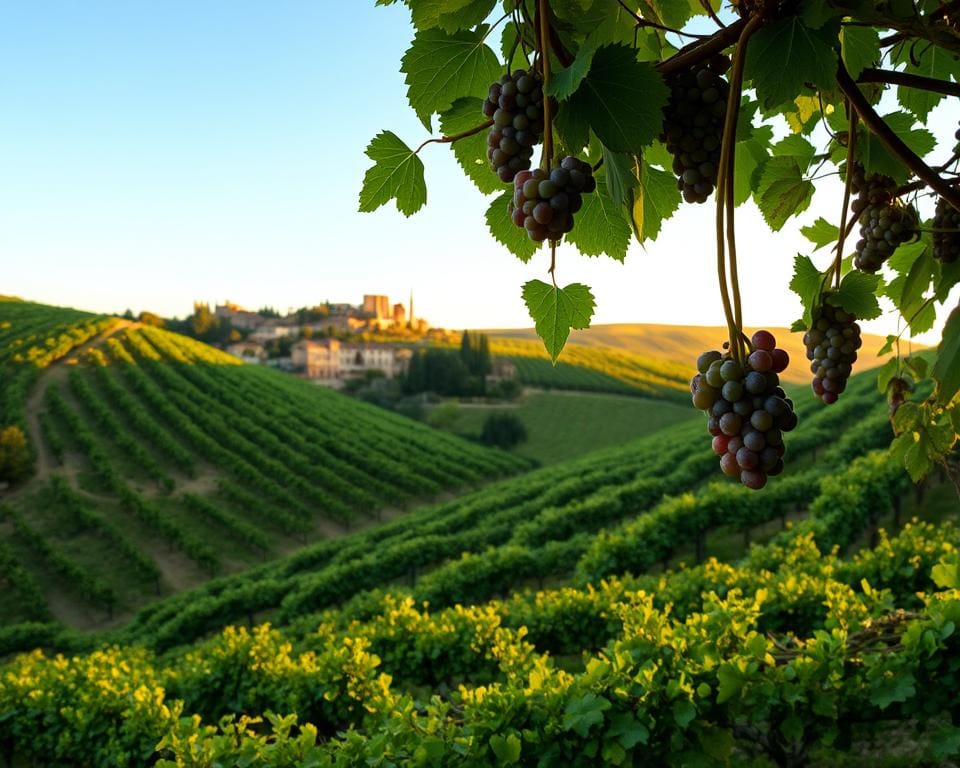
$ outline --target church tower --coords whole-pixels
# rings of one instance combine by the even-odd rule
[[[409,303],[408,324],[408,328],[413,329],[415,321],[414,310],[414,304],[413,291],[411,287]]]

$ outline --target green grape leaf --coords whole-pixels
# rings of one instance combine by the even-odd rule
[[[626,206],[632,203],[632,191],[640,182],[638,175],[640,169],[636,157],[623,153],[612,152],[603,146],[602,150],[603,162],[603,171],[609,196],[617,206]]]
[[[657,137],[662,125],[662,110],[669,94],[661,76],[649,62],[638,62],[635,53],[630,47],[618,44],[600,47],[594,55],[590,69],[572,98],[576,109],[583,111],[593,131],[601,142],[610,150],[638,154]]]
[[[809,257],[798,254],[795,258],[794,265],[794,275],[789,285],[790,289],[800,297],[804,311],[800,329],[805,330],[810,328],[812,324],[812,311],[819,301],[820,296],[824,281],[824,275],[816,267]]]
[[[877,377],[877,386],[879,391],[882,395],[886,395],[891,382],[899,370],[899,359],[895,356],[887,360],[885,364],[880,368]]]
[[[840,36],[841,48],[841,58],[852,79],[856,79],[865,68],[872,66],[880,59],[880,52],[879,33],[874,27],[844,26],[841,30]]]
[[[516,734],[512,733],[505,737],[495,734],[491,736],[489,742],[491,748],[498,760],[498,765],[511,765],[519,762],[521,754],[522,744],[520,738]]]
[[[774,155],[782,157],[795,157],[801,169],[805,171],[809,166],[815,155],[815,149],[812,144],[800,135],[795,134],[791,134],[775,144],[772,148]]]
[[[839,289],[830,296],[830,303],[853,315],[859,320],[869,320],[880,316],[882,312],[876,294],[880,281],[880,277],[855,270],[847,274],[841,281]]]
[[[816,250],[837,242],[839,234],[839,227],[830,223],[822,217],[818,217],[812,224],[801,228],[801,234],[816,246]]]
[[[490,84],[501,76],[501,66],[494,52],[486,45],[480,32],[462,30],[451,35],[440,29],[428,29],[417,34],[402,59],[401,70],[406,76],[409,103],[427,129],[431,130],[432,114],[448,110],[457,99],[468,96],[485,97]]]
[[[588,256],[598,256],[603,254],[622,262],[626,256],[631,234],[631,228],[625,217],[624,211],[611,198],[607,191],[607,186],[603,178],[598,178],[595,192],[583,195],[583,206],[575,216],[574,229],[566,235],[566,240],[575,245],[582,254]]]
[[[587,286],[577,283],[571,284],[562,288],[537,280],[532,280],[524,285],[522,295],[534,322],[537,334],[543,341],[546,349],[555,365],[566,342],[571,328],[584,329],[589,327],[595,304],[594,298]]]
[[[592,33],[580,47],[572,63],[567,67],[552,74],[547,93],[558,100],[563,101],[569,98],[575,93],[590,70],[597,47]]]
[[[754,136],[739,145],[736,158],[734,182],[734,200],[736,207],[747,201],[758,186],[763,167],[769,158],[765,145]]]
[[[398,210],[406,216],[412,215],[426,203],[427,197],[423,163],[406,144],[390,131],[383,131],[372,139],[366,150],[366,154],[375,164],[365,172],[359,200],[359,211],[371,212],[395,198]]]
[[[464,29],[470,29],[480,24],[488,17],[497,1],[495,0],[441,0],[440,3],[438,23],[441,29],[451,33]]]
[[[606,738],[616,739],[620,745],[626,749],[631,749],[638,744],[646,744],[649,738],[649,729],[630,712],[625,712],[612,718],[608,729],[605,734]]]
[[[931,569],[931,577],[935,584],[942,589],[960,589],[960,561],[957,561],[955,557],[949,561],[946,557]]]
[[[735,662],[724,662],[717,669],[718,687],[717,703],[721,704],[737,695],[746,683],[746,678],[743,672]]]
[[[806,27],[799,18],[792,16],[763,27],[751,38],[745,65],[745,76],[752,81],[763,109],[769,111],[785,103],[793,101],[797,94],[804,91],[808,82],[827,90],[833,85],[837,66],[837,58],[833,46],[837,35],[827,27],[816,30]]]
[[[765,221],[773,231],[779,231],[789,218],[805,210],[809,206],[814,190],[814,185],[809,180],[805,179],[800,165],[794,157],[775,157],[766,162],[760,180],[758,190],[759,194],[758,205]]]
[[[918,75],[946,81],[960,79],[960,67],[952,54],[933,44],[912,52],[910,46],[900,45],[894,51],[893,63],[904,65],[904,73]],[[944,95],[920,88],[911,88],[904,86],[897,86],[897,98],[900,105],[914,114],[921,122],[925,122],[930,112],[943,99]]]
[[[878,138],[871,131],[862,132],[858,138],[859,153],[865,169],[869,173],[876,173],[890,176],[900,184],[906,180],[908,171],[904,165],[890,153]],[[914,116],[905,112],[895,112],[883,116],[883,119],[891,130],[912,150],[922,158],[934,148],[936,141],[932,133],[924,128],[914,128],[915,120]]]
[[[631,208],[631,220],[636,238],[642,243],[648,240],[655,240],[661,229],[662,223],[670,218],[680,206],[681,195],[672,172],[660,170],[645,163],[642,167],[642,183],[632,189],[633,202]]]
[[[578,155],[590,140],[590,127],[585,114],[579,108],[574,101],[561,103],[554,119],[554,129],[565,151],[572,155]]]
[[[938,392],[938,402],[944,405],[949,404],[960,389],[960,307],[956,307],[949,315],[945,325],[940,343],[937,350],[937,357],[932,373],[939,383]]]
[[[877,675],[873,680],[871,688],[870,702],[879,706],[882,711],[895,702],[904,702],[916,694],[914,675],[910,672],[905,670],[888,677],[884,675]]]
[[[490,166],[487,156],[487,131],[485,130],[470,136],[459,139],[451,144],[452,151],[464,172],[474,183],[481,192],[488,194],[502,190],[503,185]],[[466,131],[485,121],[481,111],[483,101],[476,97],[465,97],[457,100],[450,109],[440,114],[440,127],[443,134],[449,136]]]
[[[517,227],[513,222],[510,213],[510,206],[512,202],[512,192],[506,191],[492,201],[486,213],[487,226],[493,237],[524,263],[528,262],[541,245],[528,238],[525,228]]]
[[[578,699],[571,700],[565,708],[562,726],[564,730],[572,730],[582,737],[586,737],[592,727],[604,721],[604,712],[612,706],[610,701],[592,692],[588,692]]]

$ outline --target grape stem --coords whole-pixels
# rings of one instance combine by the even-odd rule
[[[846,176],[838,239],[834,264],[834,287],[839,290],[841,277],[841,267],[845,239],[847,235],[847,218],[850,200],[854,166],[857,132],[857,112],[847,99],[848,121],[846,171]]]
[[[420,144],[414,152],[414,154],[418,154],[426,145],[436,143],[453,143],[461,139],[472,136],[485,130],[493,125],[493,119],[488,119],[482,123],[459,133],[426,140]]]
[[[752,16],[742,29],[734,52],[717,179],[716,233],[717,251],[717,266],[723,304],[728,326],[731,355],[742,365],[745,347],[742,326],[742,310],[737,269],[734,208],[734,185],[736,126],[738,117],[747,42],[762,23],[761,16]],[[728,245],[730,268],[730,283],[728,292],[726,269],[727,254],[724,247],[724,234]],[[731,308],[731,294],[733,298],[733,307]]]
[[[877,113],[854,82],[841,61],[838,65],[837,76],[838,85],[867,127],[901,163],[909,169],[921,180],[933,189],[954,208],[960,212],[960,193],[948,184],[897,136]]]
[[[541,69],[543,94],[544,116],[544,133],[543,150],[541,160],[541,168],[550,173],[553,153],[553,142],[552,127],[553,119],[551,99],[549,95],[550,75],[550,32],[548,0],[537,0],[537,13],[539,25],[539,37]]]

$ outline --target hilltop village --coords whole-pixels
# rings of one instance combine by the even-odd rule
[[[338,387],[346,380],[361,377],[370,372],[382,373],[386,378],[395,378],[407,370],[413,354],[408,343],[445,335],[443,329],[432,329],[424,318],[415,316],[412,292],[408,304],[392,303],[387,295],[365,294],[360,304],[326,302],[317,306],[290,311],[284,316],[269,308],[251,311],[230,302],[215,305],[211,314],[207,305],[196,303],[193,319],[194,331],[201,331],[204,325],[216,326],[222,340],[220,344],[225,351],[249,363],[268,365],[301,375],[317,383]]]

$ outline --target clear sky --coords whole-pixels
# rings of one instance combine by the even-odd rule
[[[447,146],[432,145],[421,154],[427,166],[428,207],[408,220],[391,207],[367,215],[355,212],[368,140],[387,127],[414,146],[427,136],[408,106],[399,62],[412,33],[404,6],[375,8],[372,0],[49,0],[0,4],[0,293],[103,311],[150,309],[168,315],[189,313],[193,298],[283,309],[323,301],[359,301],[362,293],[384,293],[403,301],[413,287],[418,313],[447,328],[530,326],[519,292],[523,281],[546,275],[546,253],[524,266],[492,240],[483,223],[486,200],[459,171]],[[712,205],[685,208],[646,251],[634,244],[625,264],[581,257],[565,245],[559,252],[558,280],[591,284],[599,302],[595,322],[723,323],[713,270]],[[786,290],[795,254],[808,248],[795,223],[772,235],[751,205],[737,210],[742,287],[747,324],[786,325],[799,314],[799,305]],[[798,223],[806,223],[821,214],[835,220],[842,190],[833,180],[824,180],[814,207]],[[945,141],[934,157],[949,151],[960,108],[940,108],[930,126]],[[896,327],[889,316],[867,326],[882,333]]]

